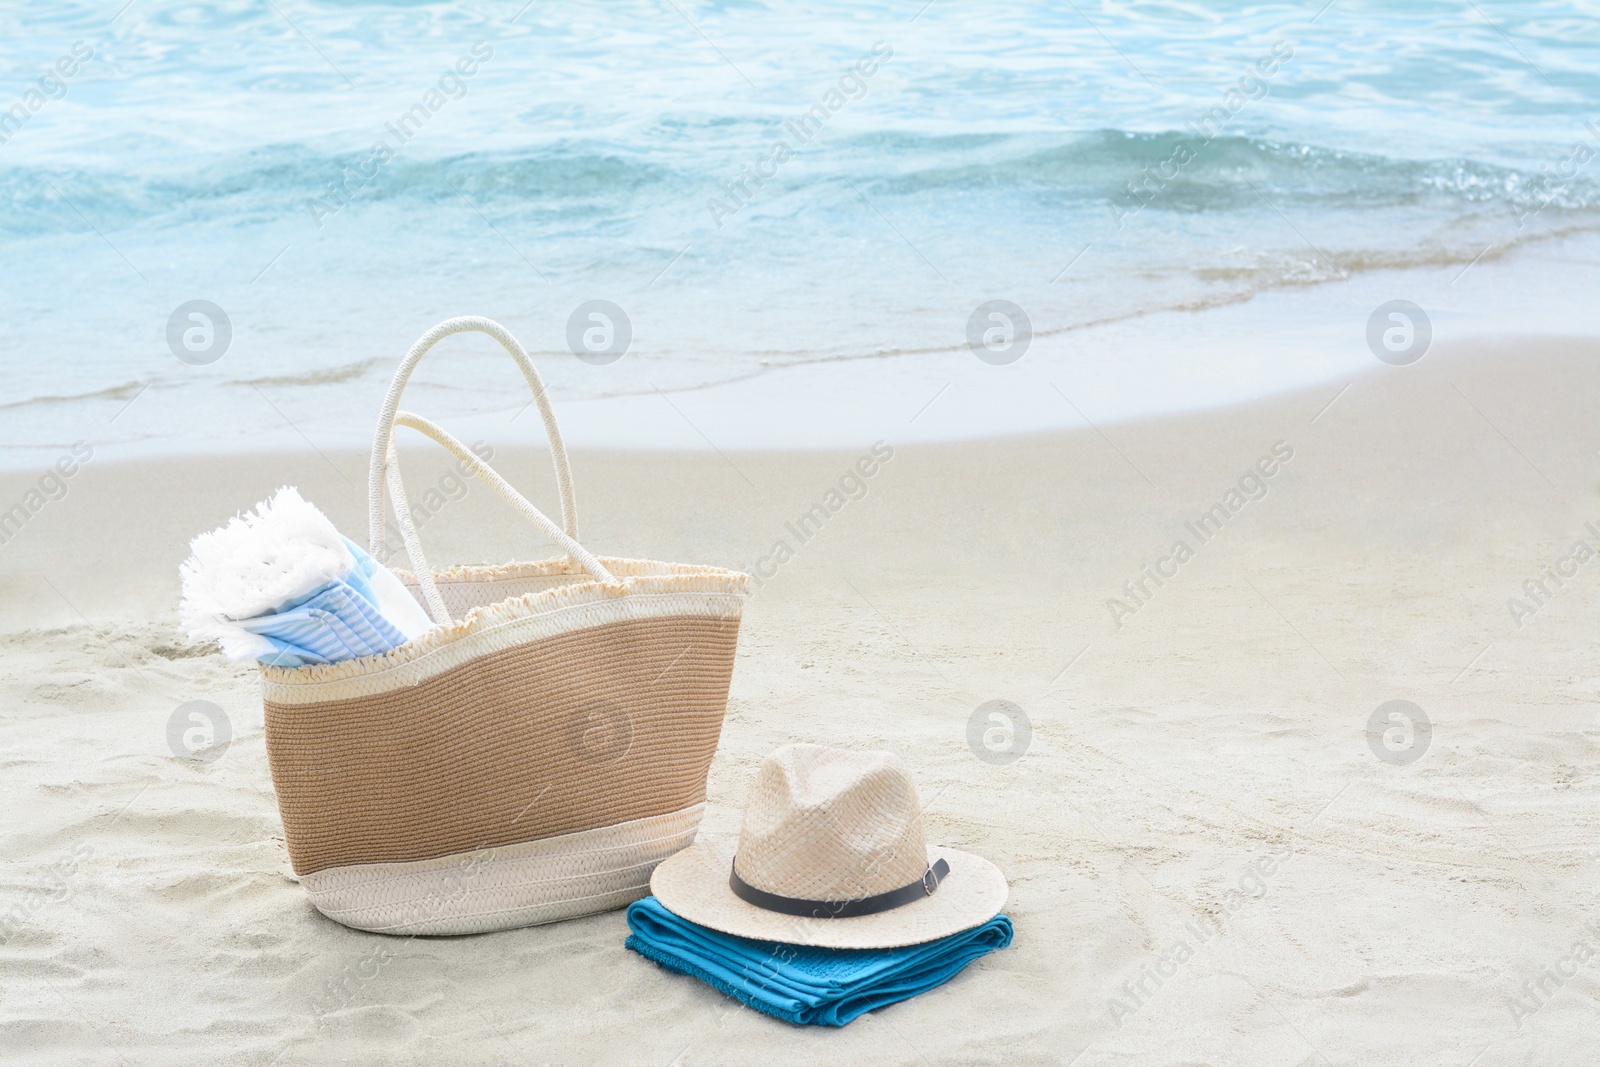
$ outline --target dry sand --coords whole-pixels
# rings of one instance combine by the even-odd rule
[[[1043,437],[903,448],[806,544],[784,526],[822,498],[859,454],[581,454],[574,457],[587,544],[607,553],[751,566],[781,537],[796,549],[750,604],[703,834],[730,835],[758,760],[779,742],[800,739],[898,749],[920,777],[931,838],[990,856],[1010,877],[1017,941],[939,990],[834,1031],[776,1023],[623,950],[622,913],[505,934],[408,941],[349,931],[315,914],[290,876],[267,769],[254,670],[184,647],[175,631],[176,568],[188,538],[289,481],[359,536],[365,457],[349,452],[88,465],[0,551],[3,934],[0,950],[0,1059],[12,1064],[675,1063],[1564,1064],[1600,1063],[1600,962],[1573,945],[1600,946],[1600,731],[1595,628],[1600,562],[1558,562],[1600,516],[1600,345],[1503,339],[1431,354],[1419,364],[1224,411]],[[441,562],[549,555],[478,487],[423,528]],[[177,705],[200,698],[224,708],[235,736],[215,763],[179,760],[168,750],[167,723]],[[1015,701],[1032,721],[1030,747],[1009,766],[980,760],[967,743],[968,718],[991,699]],[[1425,753],[1407,765],[1377,759],[1367,740],[1368,716],[1394,699],[1414,701],[1433,723]],[[1293,454],[1206,544],[1185,529],[1280,441]],[[501,448],[496,458],[512,479],[553,500],[542,453]],[[1135,606],[1123,589],[1183,537],[1194,553]],[[1529,615],[1514,619],[1507,600],[1552,566],[1577,570]],[[414,445],[411,478],[436,481],[446,463]],[[0,501],[21,499],[33,476],[6,475]]]

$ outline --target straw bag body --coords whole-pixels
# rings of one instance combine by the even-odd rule
[[[655,561],[594,557],[579,544],[569,463],[541,381],[525,351],[504,328],[485,318],[445,321],[418,339],[389,387],[375,437],[369,479],[369,529],[373,556],[384,558],[383,494],[387,486],[413,571],[399,575],[440,626],[384,655],[300,668],[262,667],[266,744],[292,866],[315,906],[328,917],[355,928],[401,934],[460,934],[532,925],[617,908],[647,895],[654,865],[692,842],[702,814],[708,769],[720,737],[748,577],[732,570]],[[545,422],[561,497],[562,524],[558,527],[450,434],[423,418],[396,409],[416,362],[442,337],[469,329],[491,334],[517,359]],[[536,562],[430,570],[411,519],[392,439],[394,425],[415,428],[443,445],[561,547],[567,557]]]

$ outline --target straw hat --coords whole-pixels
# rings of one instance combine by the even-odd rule
[[[934,940],[983,923],[1000,912],[1009,891],[1003,874],[989,861],[961,851],[925,845],[917,790],[903,762],[890,751],[859,752],[812,744],[790,744],[778,749],[764,761],[746,807],[736,853],[725,844],[698,843],[662,861],[651,878],[651,890],[666,909],[692,922],[740,937],[833,948],[890,948]]]

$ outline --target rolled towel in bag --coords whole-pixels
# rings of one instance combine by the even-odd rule
[[[301,497],[296,488],[285,486],[255,510],[191,541],[191,555],[179,570],[184,583],[179,619],[191,642],[216,642],[231,660],[255,659],[280,666],[335,662],[385,652],[429,630],[433,623],[395,575],[358,546],[342,536],[322,512]]]

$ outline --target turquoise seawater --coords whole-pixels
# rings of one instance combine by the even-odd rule
[[[0,8],[0,427],[5,462],[31,462],[72,439],[243,447],[291,421],[330,442],[367,427],[388,369],[421,330],[447,316],[481,312],[506,322],[537,355],[560,399],[679,392],[810,363],[840,365],[828,387],[846,391],[862,363],[964,352],[967,319],[979,303],[1000,297],[1024,307],[1040,339],[1180,308],[1206,308],[1397,269],[1457,268],[1600,229],[1600,8],[1585,3],[1041,3],[867,2],[373,3],[285,0],[196,3],[109,0]],[[428,370],[435,409],[516,411],[515,379],[470,344],[452,370]],[[568,351],[571,313],[591,299],[621,307],[633,338],[623,361],[598,368]],[[196,367],[173,357],[168,319],[192,299],[221,307],[232,335],[220,360]]]

